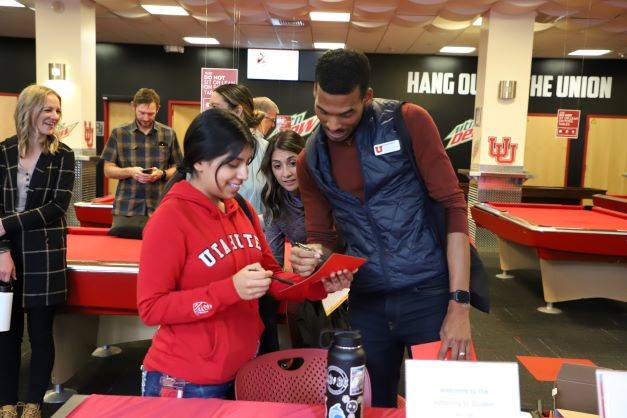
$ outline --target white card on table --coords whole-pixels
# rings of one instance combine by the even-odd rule
[[[433,361],[429,360],[405,360],[406,386],[406,417],[471,418],[515,418],[521,417],[518,368],[517,363],[499,362]]]
[[[599,414],[601,418],[623,418],[627,416],[627,371],[621,371],[598,369],[596,372],[598,403]]]

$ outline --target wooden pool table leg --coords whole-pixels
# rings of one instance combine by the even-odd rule
[[[540,312],[547,314],[561,314],[562,310],[558,308],[554,307],[553,303],[551,302],[546,302],[548,303],[544,306],[539,307],[536,309]]]
[[[495,275],[498,279],[510,279],[516,277],[508,273],[509,271],[519,269],[538,269],[540,268],[536,251],[529,247],[525,246],[500,238],[499,239],[499,255],[500,267],[503,273]]]
[[[121,353],[122,349],[116,346],[104,345],[97,348],[93,351],[91,355],[95,357],[101,358],[105,358],[113,356]]]
[[[64,388],[62,384],[54,384],[53,389],[46,391],[44,398],[44,403],[52,404],[63,403],[67,401],[67,400],[78,392],[74,389]]]
[[[515,277],[514,275],[509,274],[507,270],[502,270],[502,272],[498,274],[495,275],[495,277],[505,280],[506,279],[511,279]]]

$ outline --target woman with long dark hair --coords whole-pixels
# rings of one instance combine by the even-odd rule
[[[263,175],[259,172],[261,161],[267,147],[267,142],[262,134],[257,128],[264,117],[265,113],[254,109],[254,104],[253,97],[249,89],[245,85],[239,84],[223,84],[214,89],[209,100],[209,107],[227,110],[236,115],[240,118],[251,132],[255,140],[256,153],[249,166],[249,177],[240,190],[240,194],[251,202],[256,211],[262,215],[261,191],[265,181]]]
[[[31,347],[31,358],[28,387],[22,417],[36,418],[41,416],[40,407],[49,384],[54,360],[53,322],[56,306],[64,303],[67,295],[66,260],[66,212],[71,199],[74,182],[74,153],[68,146],[60,142],[54,131],[61,117],[61,96],[46,86],[32,85],[23,90],[18,98],[14,117],[17,134],[0,143],[0,281],[15,280],[10,329],[0,333],[0,403],[2,416],[17,416],[18,384],[25,313],[27,318],[28,333]]]
[[[144,396],[207,397],[228,397],[232,387],[235,374],[242,365],[256,355],[263,326],[258,311],[258,299],[269,292],[275,296],[288,285],[270,279],[274,277],[295,281],[299,280],[298,275],[283,272],[269,249],[256,213],[250,204],[243,201],[248,207],[241,207],[236,196],[242,184],[248,176],[248,164],[254,153],[254,140],[246,126],[235,116],[224,110],[214,109],[203,112],[193,120],[185,135],[183,171],[190,174],[189,180],[182,180],[173,185],[149,221],[144,231],[138,280],[138,308],[140,316],[147,325],[159,325],[143,363],[142,392]],[[328,292],[347,287],[352,279],[351,272],[341,271],[320,283],[309,286],[298,298],[322,299]]]
[[[296,132],[289,130],[275,135],[270,141],[261,165],[261,170],[266,178],[266,184],[263,189],[262,196],[264,207],[264,231],[269,245],[279,264],[283,265],[286,239],[292,244],[299,242],[307,242],[304,208],[300,195],[296,164],[298,155],[305,146],[305,140]],[[293,347],[317,347],[319,343],[319,333],[324,328],[343,328],[347,326],[346,322],[342,314],[345,307],[340,307],[328,318],[320,302],[305,301],[301,303],[289,302],[287,312],[289,329]]]

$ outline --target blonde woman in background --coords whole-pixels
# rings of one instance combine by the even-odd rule
[[[0,143],[0,280],[5,282],[13,280],[14,290],[10,330],[0,333],[0,402],[2,418],[16,417],[18,405],[18,383],[24,320],[26,313],[31,351],[29,379],[22,417],[32,418],[41,416],[40,406],[45,392],[49,385],[54,359],[54,347],[52,331],[55,307],[66,302],[66,211],[70,203],[74,181],[74,152],[56,137],[55,129],[61,117],[61,97],[53,90],[44,86],[32,85],[23,90],[19,96],[15,113],[16,135]]]

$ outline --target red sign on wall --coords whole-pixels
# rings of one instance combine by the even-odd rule
[[[217,87],[224,84],[237,84],[238,80],[238,69],[218,68],[201,68],[201,112],[209,108],[209,101],[212,91]]]
[[[563,138],[577,138],[579,134],[579,124],[581,112],[580,110],[559,109],[557,113],[557,127],[556,136]]]

